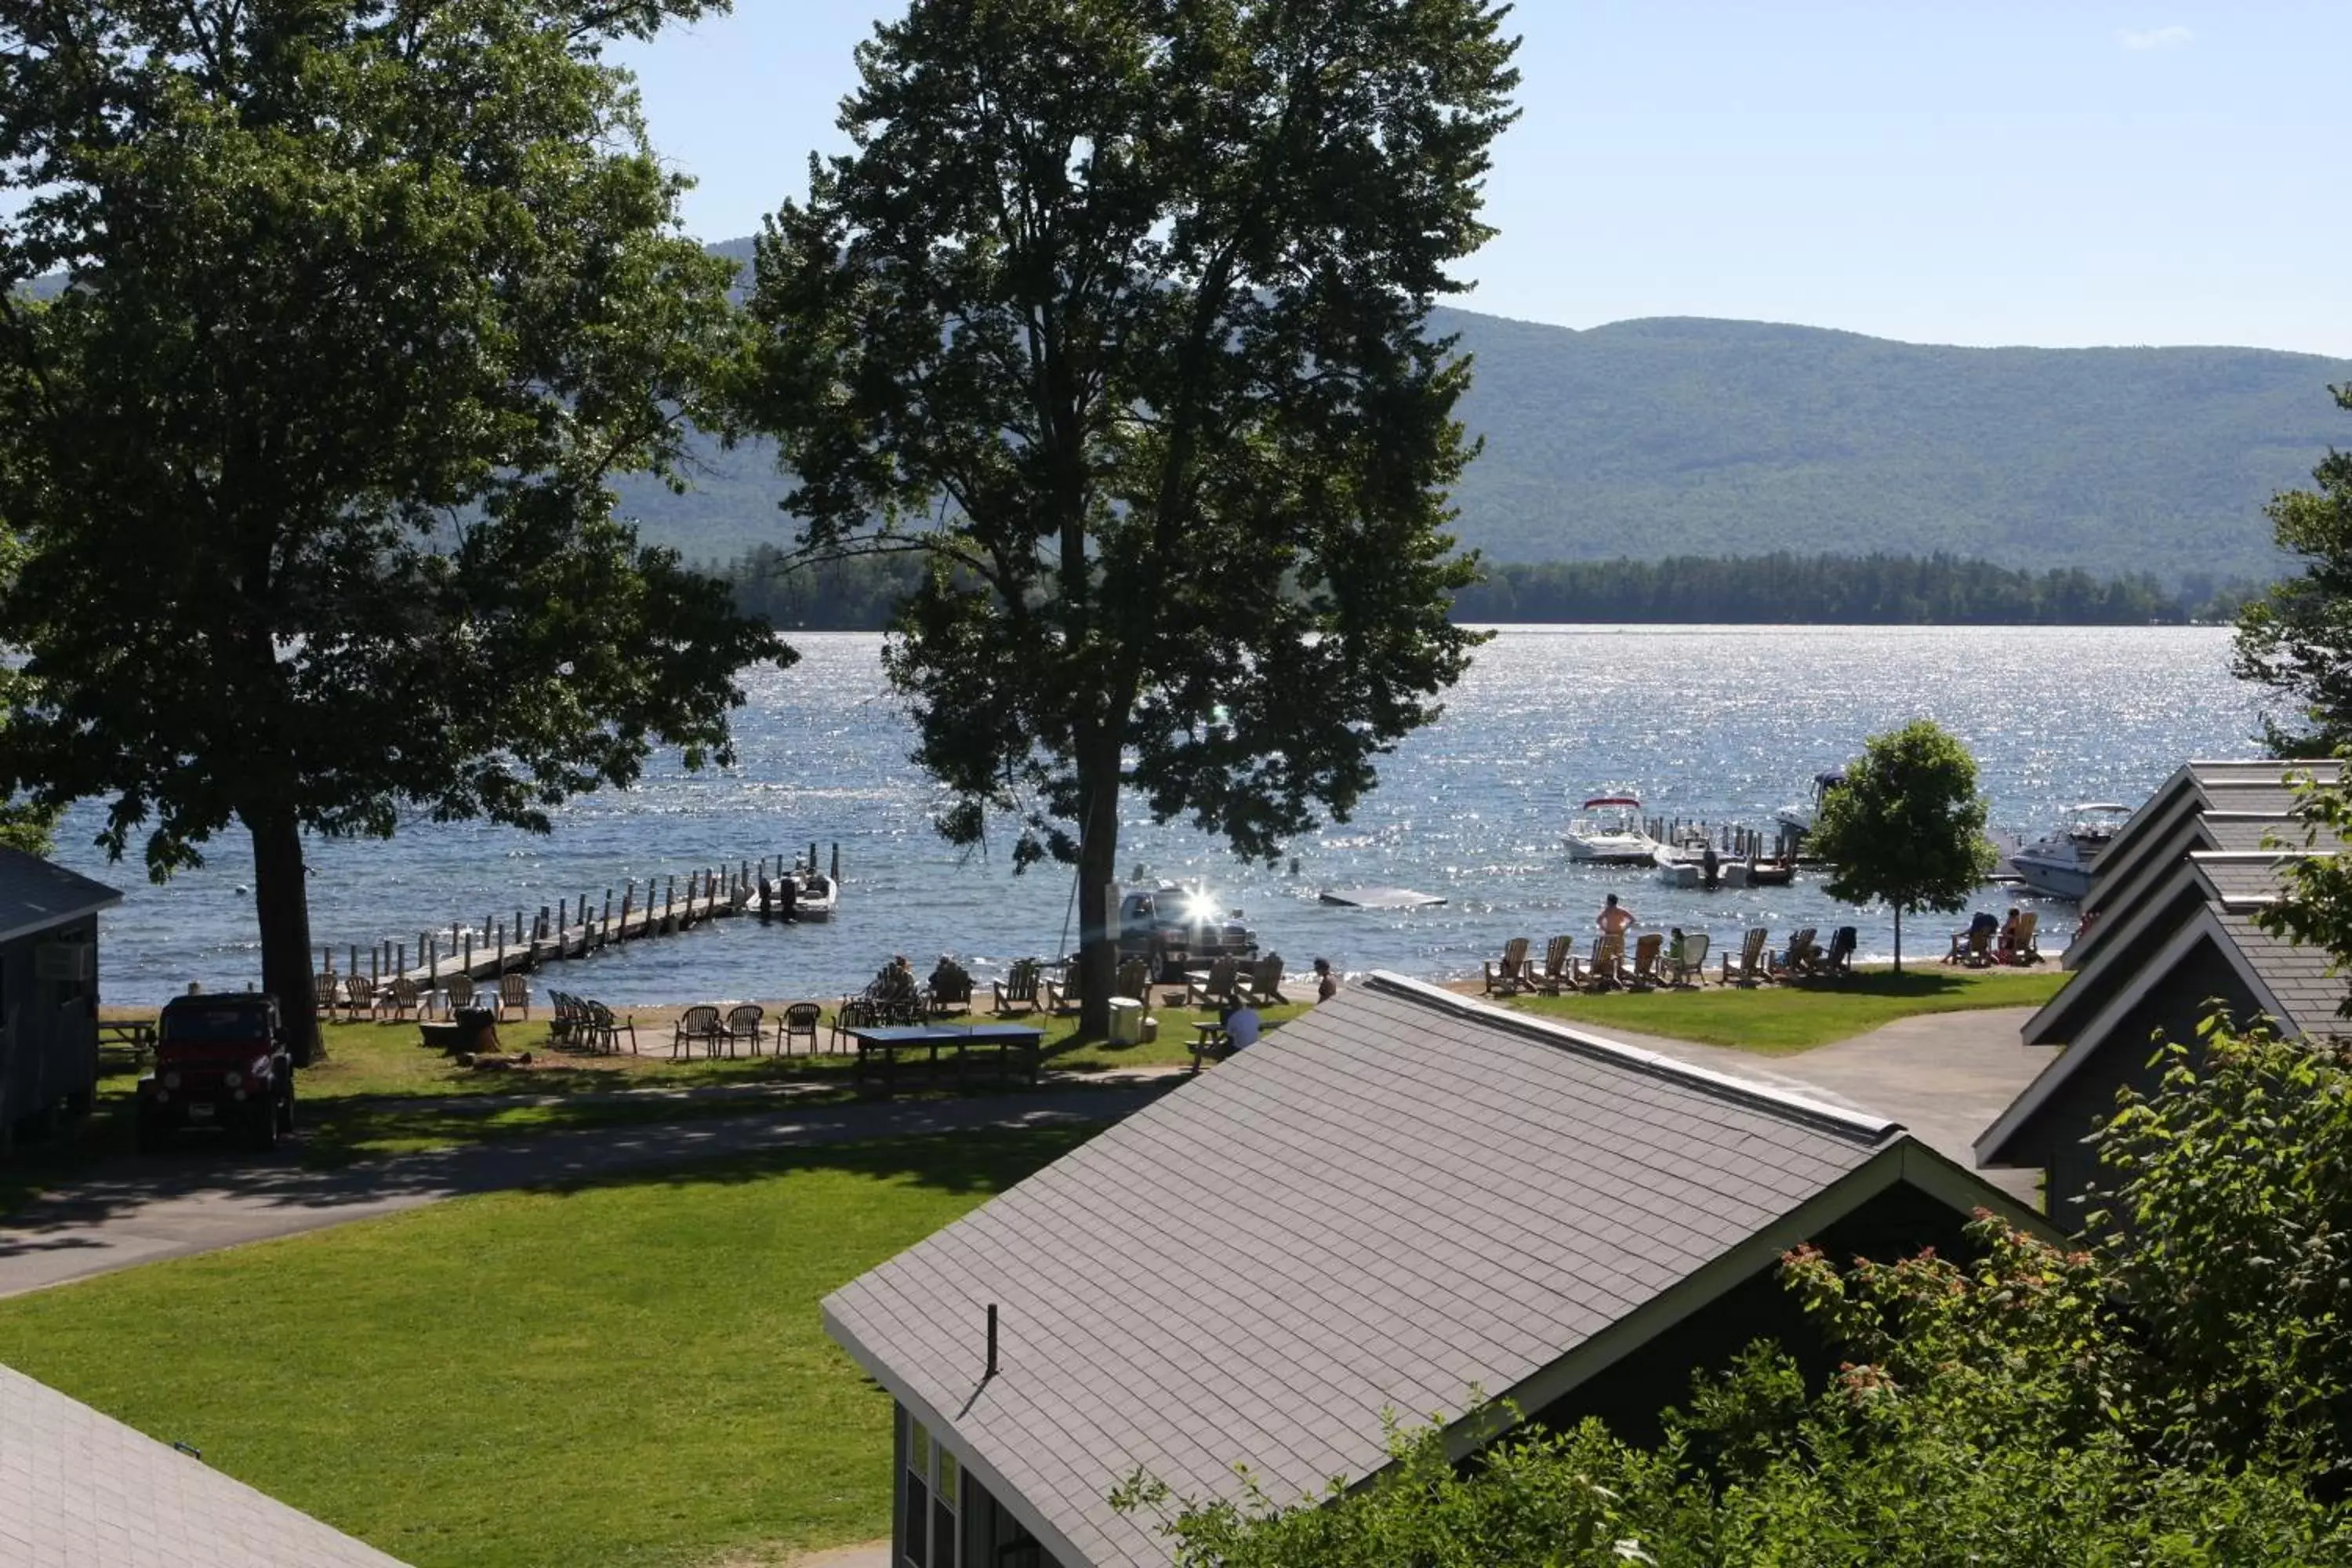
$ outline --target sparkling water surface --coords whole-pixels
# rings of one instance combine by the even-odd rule
[[[1189,828],[1155,826],[1136,805],[1123,821],[1120,869],[1207,883],[1298,972],[1318,954],[1351,973],[1383,967],[1433,978],[1472,974],[1512,936],[1588,935],[1605,893],[1617,892],[1648,927],[1710,931],[1718,951],[1744,927],[1856,924],[1864,959],[1892,952],[1891,917],[1835,903],[1807,873],[1791,889],[1669,890],[1646,869],[1574,867],[1561,849],[1561,828],[1586,795],[1630,790],[1655,815],[1770,827],[1773,812],[1807,797],[1813,773],[1848,759],[1867,735],[1925,715],[1953,730],[1977,755],[1994,826],[2032,837],[2059,825],[2076,800],[2138,801],[2187,758],[2252,754],[2257,693],[2228,678],[2225,628],[1503,627],[1447,700],[1447,713],[1383,762],[1381,784],[1353,817],[1295,842],[1296,868],[1246,866]],[[639,788],[583,798],[558,813],[551,836],[416,821],[390,841],[312,842],[311,911],[318,943],[369,945],[585,896],[700,868],[839,843],[846,887],[834,922],[784,927],[735,920],[548,969],[541,981],[622,1003],[835,995],[861,985],[891,953],[961,955],[985,979],[1013,957],[1063,952],[1073,887],[1066,867],[1013,874],[1006,853],[965,857],[930,829],[941,794],[907,761],[912,732],[882,677],[876,635],[795,634],[800,663],[751,675],[734,767],[692,774],[658,758]],[[154,1003],[200,979],[209,990],[258,981],[247,847],[235,835],[214,845],[208,866],[159,887],[89,847],[101,816],[92,802],[71,813],[60,836],[63,861],[128,892],[102,924],[104,994],[110,1003]],[[1447,898],[1444,908],[1386,913],[1320,905],[1323,888],[1392,884]],[[1945,919],[1908,923],[1906,952],[1941,949]],[[2073,907],[2042,905],[2046,952],[2063,945]]]

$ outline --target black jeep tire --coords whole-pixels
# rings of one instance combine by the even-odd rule
[[[166,1142],[167,1131],[158,1115],[142,1108],[136,1115],[134,1126],[134,1146],[140,1153],[152,1153],[161,1151]]]

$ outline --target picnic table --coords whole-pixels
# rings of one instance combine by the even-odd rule
[[[1033,1084],[1037,1078],[1044,1029],[1024,1025],[977,1021],[860,1026],[848,1031],[856,1051],[854,1078],[861,1088],[867,1086],[870,1069],[878,1075],[880,1092],[887,1095],[896,1090],[902,1054],[920,1057],[925,1084],[939,1081],[944,1067],[957,1080],[965,1079],[984,1065],[1003,1079],[1017,1071]]]

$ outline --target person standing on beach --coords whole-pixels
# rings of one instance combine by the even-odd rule
[[[1328,1001],[1335,995],[1339,987],[1339,983],[1328,958],[1318,957],[1313,961],[1313,972],[1316,977],[1318,1002]]]
[[[1613,893],[1607,896],[1605,905],[1597,921],[1600,930],[1606,935],[1621,938],[1636,923],[1634,915],[1621,904],[1619,897]]]

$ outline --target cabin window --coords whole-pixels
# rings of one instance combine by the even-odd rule
[[[961,1469],[954,1457],[934,1440],[925,1426],[908,1415],[905,1458],[902,1558],[908,1568],[960,1568],[960,1531],[958,1525]]]

